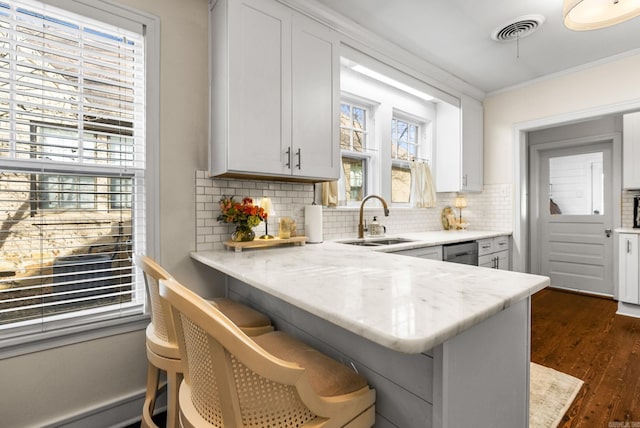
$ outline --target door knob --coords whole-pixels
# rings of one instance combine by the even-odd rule
[[[605,231],[606,237],[610,237],[612,232],[612,229],[605,229]]]

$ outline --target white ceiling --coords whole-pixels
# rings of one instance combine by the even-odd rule
[[[632,51],[640,52],[640,16],[613,27],[592,31],[578,32],[565,29],[562,20],[562,0],[315,0],[322,4],[431,63],[445,70],[484,92],[489,93],[547,75],[605,59]],[[517,17],[540,13],[546,19],[536,32],[519,40],[519,50],[516,41],[498,42],[491,39],[491,33],[497,27],[512,23]]]

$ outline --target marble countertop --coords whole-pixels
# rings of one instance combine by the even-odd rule
[[[500,236],[511,235],[510,231],[489,231],[467,230],[448,231],[443,230],[439,231],[435,231],[411,233],[400,234],[389,236],[375,236],[377,237],[366,236],[364,241],[388,238],[399,238],[409,240],[406,242],[380,247],[376,247],[373,251],[390,252],[418,248],[428,246],[432,246],[490,238]],[[356,238],[345,238],[336,240],[334,242],[353,241]]]
[[[621,233],[631,233],[640,234],[640,228],[618,228],[614,230],[616,231],[614,232]]]
[[[425,352],[549,285],[549,279],[545,277],[384,253],[367,247],[360,247],[334,242],[248,250],[240,252],[221,250],[194,252],[190,256],[198,261],[352,332],[388,348],[405,353]],[[417,240],[419,234],[409,234]],[[471,232],[460,236],[470,237]]]

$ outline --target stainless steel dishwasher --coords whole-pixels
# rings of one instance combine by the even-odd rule
[[[456,263],[473,265],[478,266],[478,246],[477,241],[469,241],[467,242],[463,242],[447,244],[443,245],[443,261]]]

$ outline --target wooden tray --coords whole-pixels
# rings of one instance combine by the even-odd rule
[[[240,252],[244,249],[259,248],[271,247],[290,244],[299,245],[305,245],[307,238],[306,236],[298,236],[290,238],[282,239],[276,237],[273,239],[261,239],[257,238],[252,241],[244,242],[236,242],[229,240],[224,243],[229,249],[233,248],[236,252]]]

